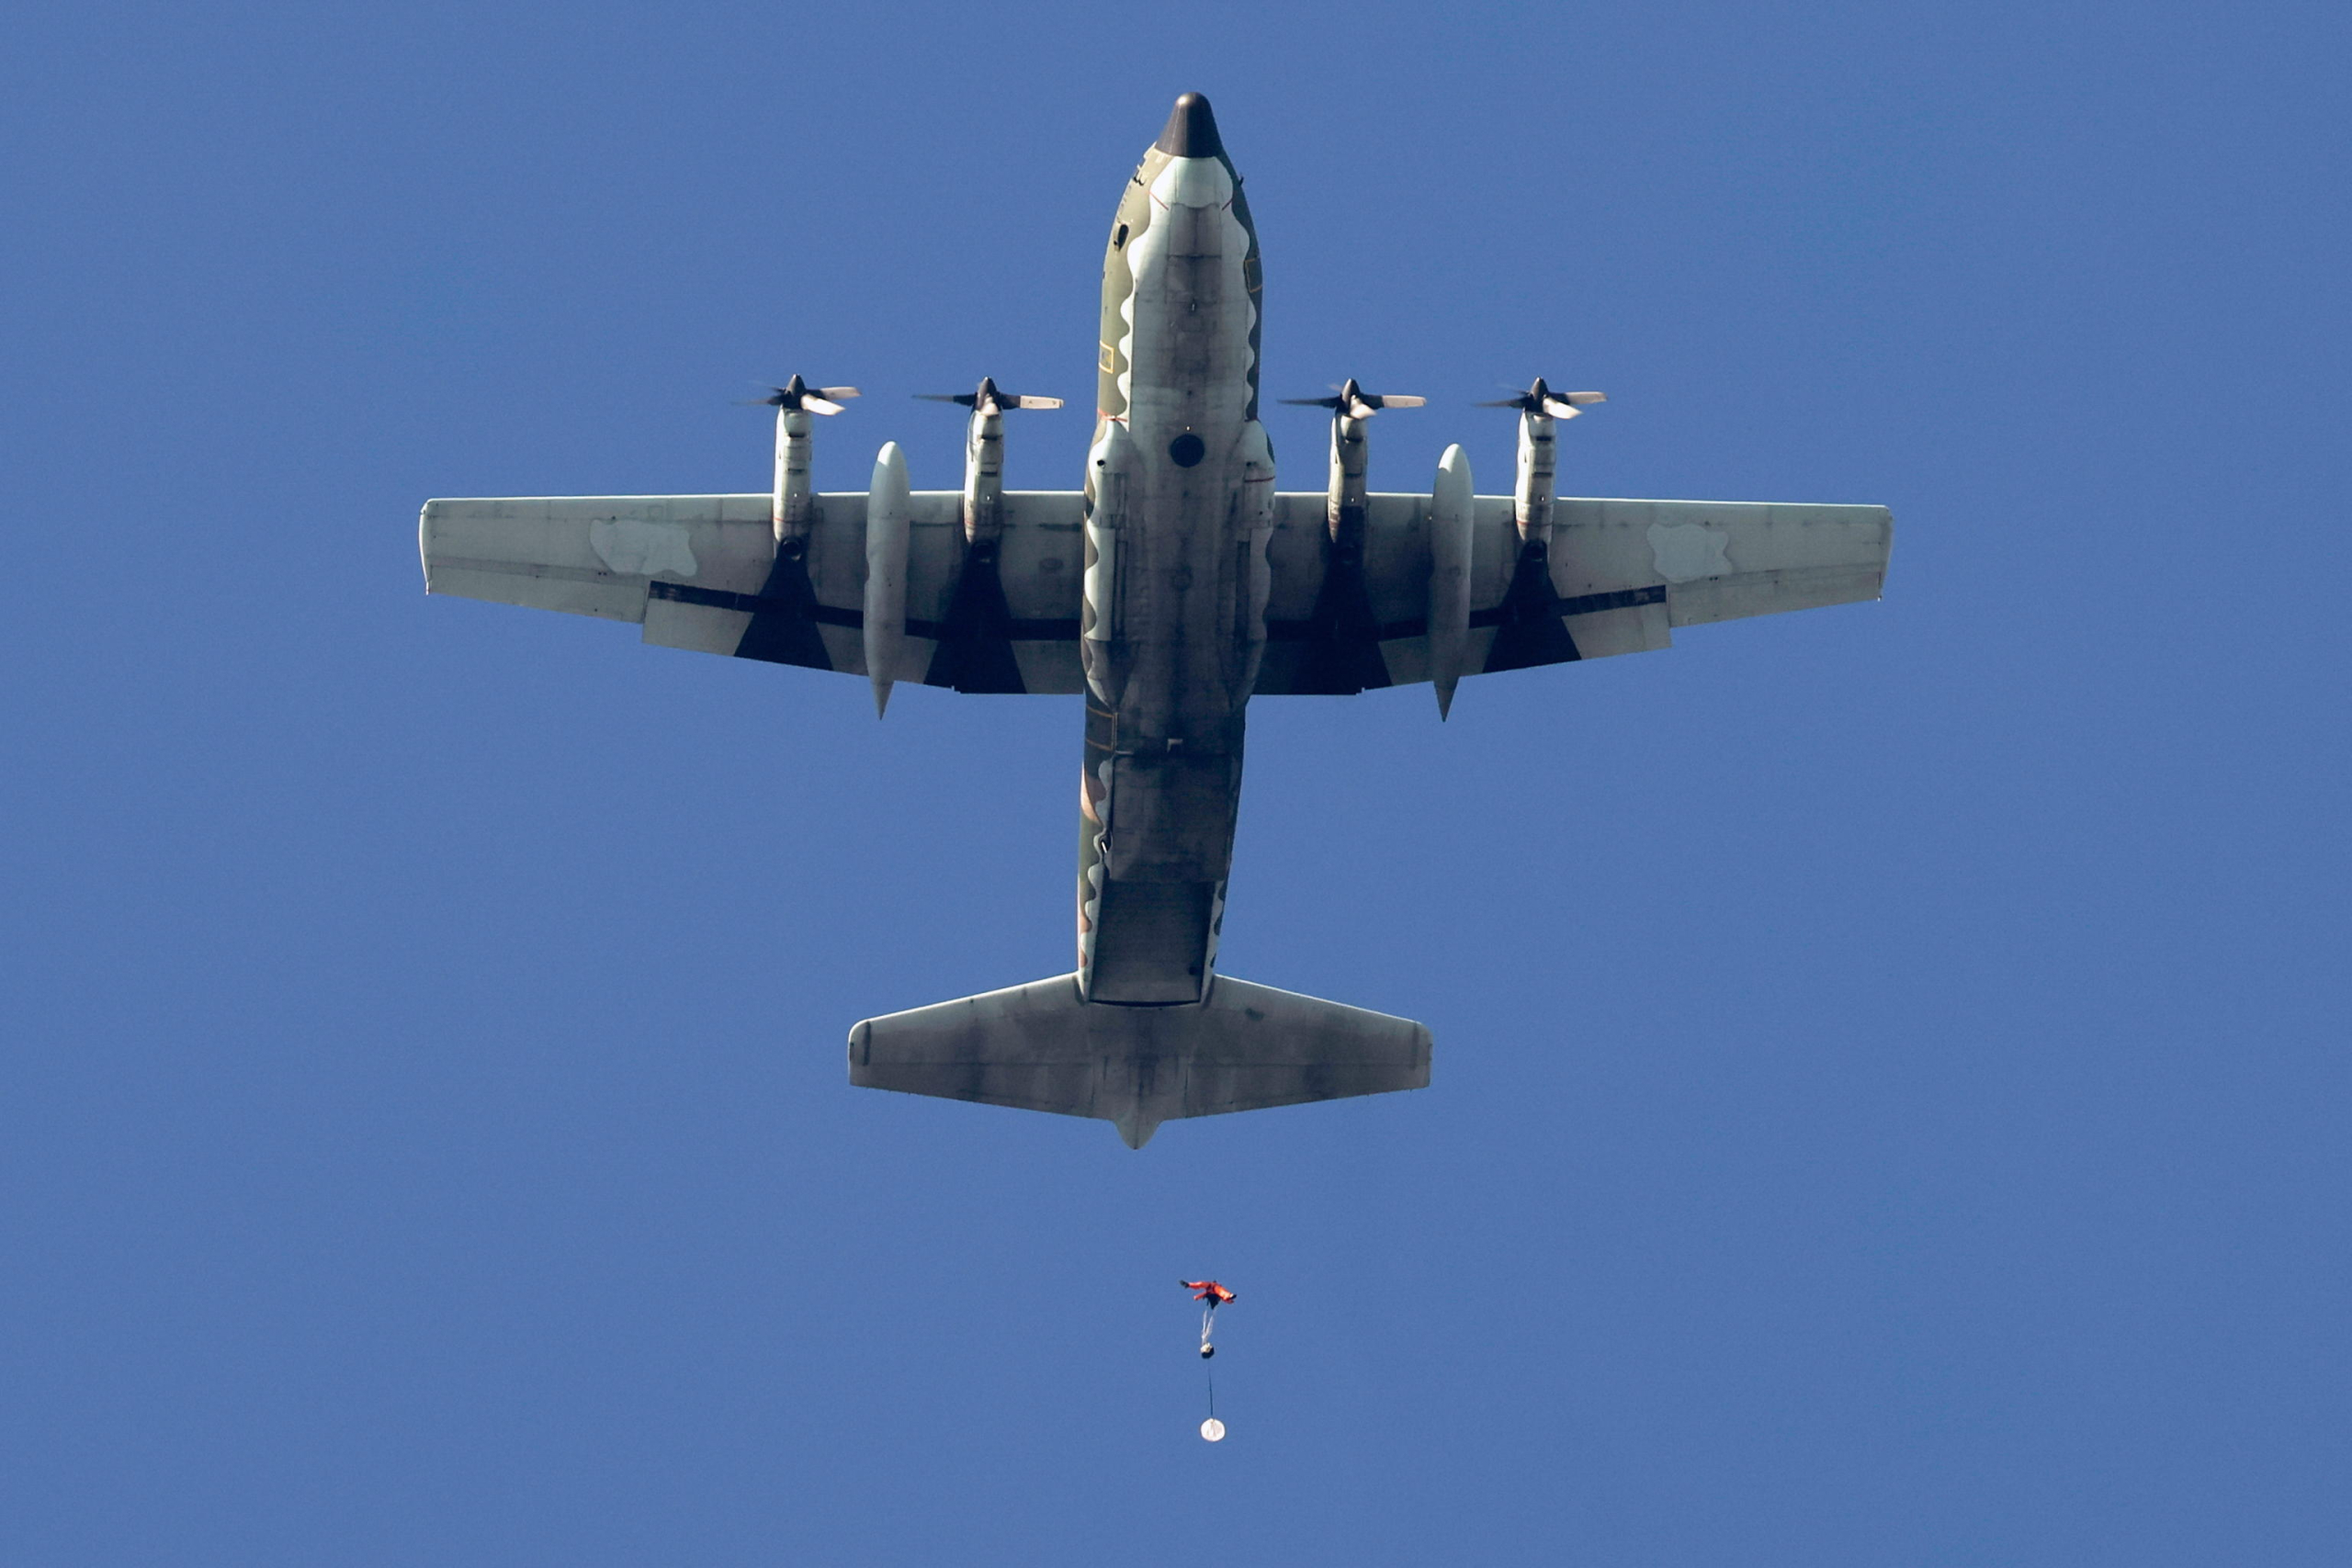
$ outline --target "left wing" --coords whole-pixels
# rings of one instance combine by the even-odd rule
[[[1544,569],[1524,570],[1510,497],[1475,499],[1469,621],[1461,673],[1473,674],[1668,648],[1671,627],[1880,597],[1891,547],[1892,515],[1884,506],[1563,498],[1555,502],[1553,537]],[[1328,537],[1324,492],[1278,495],[1266,654],[1255,691],[1261,694],[1341,694],[1430,680],[1430,622],[1429,495],[1369,494],[1360,567],[1340,558]]]
[[[779,556],[770,525],[770,495],[435,500],[424,504],[419,529],[427,591],[642,624],[644,642],[865,676],[865,493],[817,494],[805,554],[797,560]],[[905,640],[892,678],[983,693],[1077,693],[1083,689],[1077,648],[1083,554],[1079,492],[1005,491],[995,571],[982,570],[963,540],[960,491],[918,491],[911,494]]]

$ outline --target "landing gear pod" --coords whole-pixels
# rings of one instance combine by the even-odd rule
[[[1129,485],[1139,462],[1125,423],[1107,420],[1090,456],[1084,516],[1085,552],[1081,598],[1080,660],[1090,690],[1099,704],[1115,707],[1121,677],[1113,663],[1118,588],[1119,531],[1126,524],[1130,502]]]

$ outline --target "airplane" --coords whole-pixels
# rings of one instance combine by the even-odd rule
[[[853,1085],[1107,1120],[1136,1149],[1167,1120],[1423,1088],[1430,1081],[1431,1033],[1422,1023],[1219,975],[1215,969],[1240,792],[1246,714],[1252,696],[1336,694],[1427,682],[1443,718],[1464,677],[1668,648],[1674,627],[1880,597],[1891,547],[1892,514],[1883,506],[1556,498],[1556,428],[1603,399],[1537,381],[1504,403],[1519,412],[1513,493],[1478,496],[1462,447],[1445,450],[1428,494],[1366,490],[1366,426],[1383,410],[1423,402],[1345,383],[1320,403],[1331,409],[1329,481],[1323,491],[1281,492],[1260,408],[1261,253],[1241,183],[1205,96],[1184,93],[1120,197],[1103,261],[1096,427],[1080,491],[1015,491],[1002,488],[1003,416],[1057,400],[1001,391],[991,379],[953,400],[970,409],[962,491],[913,491],[899,446],[883,445],[865,493],[811,491],[812,417],[835,414],[857,389],[789,382],[765,400],[777,409],[772,494],[430,500],[419,522],[426,591],[639,623],[646,643],[866,677],[879,715],[899,681],[978,694],[1066,694],[1085,699],[1074,972],[857,1022],[848,1039]]]

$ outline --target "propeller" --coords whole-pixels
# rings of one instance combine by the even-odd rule
[[[1527,391],[1515,393],[1511,398],[1479,403],[1481,407],[1516,408],[1525,412],[1538,413],[1563,420],[1577,417],[1584,407],[1606,401],[1606,394],[1599,391],[1553,392],[1540,376]]]
[[[860,397],[859,389],[853,387],[808,387],[797,374],[784,386],[773,388],[767,397],[747,400],[749,406],[770,406],[790,411],[832,415],[842,412],[842,400]]]
[[[1000,392],[992,378],[984,377],[976,392],[956,394],[917,394],[918,400],[951,402],[986,413],[1001,413],[1009,410],[1050,410],[1064,407],[1063,399]]]
[[[1427,400],[1419,396],[1367,394],[1362,391],[1357,381],[1351,378],[1345,384],[1333,386],[1333,397],[1279,400],[1288,405],[1322,407],[1342,412],[1350,418],[1361,421],[1369,418],[1385,408],[1416,408],[1425,406]]]

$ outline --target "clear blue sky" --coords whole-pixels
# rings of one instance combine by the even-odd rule
[[[2341,6],[2018,5],[49,6],[19,14],[0,62],[0,301],[12,604],[0,633],[0,1558],[12,1565],[855,1563],[2321,1564],[2352,1560],[2346,919],[2347,14]],[[1510,420],[1467,402],[1539,373],[1612,396],[1566,434],[1566,493],[1887,502],[1899,522],[1884,603],[1684,632],[1673,652],[1468,682],[1442,729],[1426,690],[1259,704],[1224,965],[1237,975],[1428,1020],[1439,1043],[1427,1092],[1170,1126],[1139,1155],[1102,1125],[849,1089],[842,1041],[856,1018],[1056,973],[1069,952],[1077,702],[903,691],[877,726],[863,682],[639,647],[631,628],[422,595],[413,521],[425,496],[763,490],[769,422],[729,401],[795,370],[868,392],[821,433],[820,483],[857,489],[883,439],[906,445],[919,486],[957,482],[958,414],[908,399],[977,380],[1088,400],[1101,244],[1122,182],[1182,89],[1211,95],[1262,230],[1267,391],[1305,396],[1344,376],[1433,401],[1378,423],[1374,486],[1421,489],[1449,440],[1505,488]],[[1234,1283],[1212,1449],[1180,1273]],[[1016,484],[1074,484],[1089,421],[1073,411],[1013,429]],[[1277,412],[1286,488],[1320,487],[1319,416]]]

